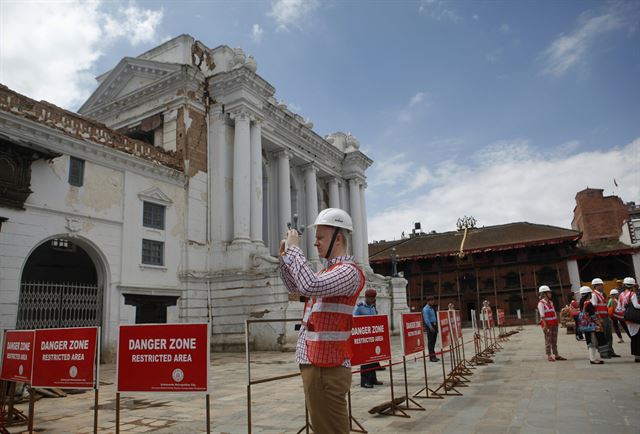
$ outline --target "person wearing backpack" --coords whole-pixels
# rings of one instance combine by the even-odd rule
[[[580,299],[579,306],[581,311],[579,317],[579,326],[585,337],[586,343],[588,348],[590,364],[604,364],[600,357],[600,353],[598,351],[598,347],[606,343],[606,339],[604,335],[598,327],[598,319],[595,307],[591,301],[592,293],[591,287],[586,286],[580,287]]]
[[[624,318],[631,338],[631,353],[635,358],[635,363],[640,363],[640,290],[634,278],[625,278],[625,282],[633,286],[629,300],[625,310]]]

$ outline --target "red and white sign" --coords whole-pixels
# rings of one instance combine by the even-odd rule
[[[505,314],[504,309],[497,309],[497,324],[500,326],[504,325],[505,321]]]
[[[121,325],[119,333],[117,368],[117,392],[208,392],[209,342],[209,324],[149,324],[147,325]]]
[[[351,361],[352,365],[359,365],[388,360],[391,360],[391,354],[388,321],[387,315],[370,315],[366,316],[353,316],[352,331],[350,341],[352,353]]]
[[[68,328],[40,329],[35,331],[32,385],[34,387],[48,387],[82,389],[91,389],[97,386],[97,357],[98,327],[84,327],[82,328]]]
[[[32,364],[35,333],[33,330],[10,330],[5,332],[2,362],[2,367],[0,371],[0,380],[19,382],[31,383]]]
[[[441,346],[443,349],[450,346],[450,328],[449,315],[449,311],[437,311],[438,319],[439,329],[441,340]]]
[[[488,327],[490,328],[494,327],[493,312],[491,308],[489,308],[487,309],[488,321]]]
[[[404,355],[408,355],[423,351],[425,348],[423,329],[423,319],[421,311],[416,313],[402,313],[402,347]]]
[[[458,336],[461,340],[463,336],[462,331],[461,315],[460,311],[456,311],[456,324],[458,335]]]

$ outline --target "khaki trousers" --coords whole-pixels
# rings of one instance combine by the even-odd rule
[[[349,417],[348,413],[346,395],[351,385],[351,369],[343,367],[316,367],[312,365],[300,365],[300,368],[303,384],[307,408],[309,412],[314,434],[348,434],[350,430]]]
[[[558,355],[557,343],[558,333],[558,326],[548,328],[546,332],[543,331],[545,339],[545,351],[547,356],[552,354],[556,356]]]

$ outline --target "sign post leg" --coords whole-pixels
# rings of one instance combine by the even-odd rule
[[[353,432],[357,432],[367,434],[368,432],[355,418],[352,413],[351,397],[351,393],[349,389],[347,396],[348,400],[348,411],[349,415],[350,431]],[[354,428],[353,423],[355,422],[359,428],[358,429]]]
[[[98,426],[98,406],[99,400],[98,395],[99,393],[97,388],[95,388],[94,391],[94,434],[97,434]]]
[[[426,354],[424,349],[422,352],[423,367],[424,369],[424,374],[425,386],[413,395],[414,397],[419,398],[441,399],[445,399],[441,395],[436,393],[428,387],[428,381],[427,371],[426,358]],[[425,390],[425,396],[421,396],[420,393]],[[431,394],[428,393],[431,392]]]
[[[210,394],[207,393],[206,396],[206,430],[207,434],[210,434],[211,429],[210,412]]]
[[[29,385],[28,389],[29,395],[29,414],[28,429],[30,434],[33,434],[34,420],[35,393],[34,391]]]
[[[406,360],[406,356],[403,356],[404,383],[405,393],[405,399],[406,405],[403,410],[414,410],[423,411],[426,409],[409,397],[408,389],[407,370]],[[417,407],[411,407],[410,402],[414,404]]]
[[[120,434],[120,393],[116,393],[116,434]]]

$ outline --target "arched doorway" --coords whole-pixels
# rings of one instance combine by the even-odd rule
[[[16,329],[68,327],[100,326],[102,322],[103,300],[103,290],[104,284],[94,258],[78,239],[61,237],[47,240],[32,252],[26,262],[22,272]]]

